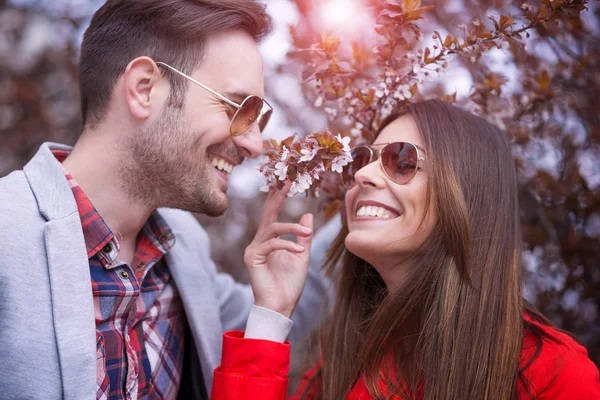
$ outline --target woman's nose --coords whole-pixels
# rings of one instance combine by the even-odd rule
[[[355,177],[355,181],[360,187],[365,188],[371,187],[372,188],[378,188],[386,186],[385,178],[386,179],[385,175],[381,169],[380,163],[378,160],[374,160],[356,172]]]

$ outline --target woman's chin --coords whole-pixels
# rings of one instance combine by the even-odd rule
[[[418,238],[407,233],[398,232],[397,238],[392,238],[385,234],[377,235],[373,231],[359,230],[353,230],[348,233],[345,239],[345,246],[348,251],[371,264],[385,258],[389,261],[396,259],[400,260],[406,257],[415,255],[424,239]]]
[[[356,256],[366,260],[371,259],[375,255],[379,253],[379,246],[381,242],[376,240],[373,235],[369,235],[364,232],[349,232],[345,239],[345,245],[346,249]]]

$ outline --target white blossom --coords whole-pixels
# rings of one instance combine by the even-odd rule
[[[283,146],[283,149],[280,158],[281,161],[286,161],[288,158],[290,154],[290,152],[287,146]]]
[[[400,85],[395,92],[393,97],[396,99],[400,100],[409,99],[413,96],[410,90],[410,86],[406,84],[402,85]]]
[[[311,172],[311,177],[312,175],[313,179],[318,180],[320,179],[319,174],[325,171],[326,170],[324,165],[323,162],[320,162]]]
[[[282,181],[286,179],[287,175],[288,166],[286,162],[282,161],[279,162],[275,164],[275,169],[274,173],[278,178],[278,179]]]
[[[312,181],[312,177],[308,173],[304,173],[298,175],[297,179],[292,183],[290,190],[289,195],[292,196],[299,193],[303,193],[311,187]]]
[[[389,94],[389,90],[385,82],[380,82],[378,86],[379,86],[376,90],[376,91],[375,95],[380,98]]]
[[[342,145],[343,147],[342,151],[346,152],[350,152],[350,149],[349,144],[351,140],[351,138],[347,136],[342,138],[340,134],[338,134],[336,138]]]
[[[337,109],[331,107],[327,107],[323,109],[328,115],[329,118],[333,120],[337,115]]]
[[[296,182],[293,182],[291,188],[290,186],[290,190],[288,194],[288,197],[291,197],[299,193],[298,188],[298,186]]]
[[[352,158],[348,155],[337,156],[332,162],[331,168],[333,172],[343,173],[343,167],[349,164],[352,160]]]
[[[535,9],[532,5],[527,3],[523,3],[521,6],[521,8],[522,10],[531,12],[535,11]]]
[[[300,157],[300,161],[303,162],[307,162],[311,161],[322,147],[318,146],[316,143],[316,141],[312,140],[313,145],[312,148],[305,148],[301,149],[301,152],[302,156]]]
[[[307,190],[309,189],[312,183],[312,178],[310,174],[306,173],[302,174],[300,174],[297,179],[299,187],[303,190],[301,191]]]

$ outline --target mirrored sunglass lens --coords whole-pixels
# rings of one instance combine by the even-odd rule
[[[415,175],[417,168],[417,150],[413,144],[401,142],[396,142],[385,146],[382,150],[381,157],[383,165],[389,177],[398,184],[406,184]]]
[[[369,163],[371,154],[370,150],[366,147],[356,147],[351,150],[352,161],[344,168],[343,177],[345,184],[351,184],[354,180],[355,174]]]
[[[259,117],[263,102],[262,99],[256,96],[251,96],[246,98],[232,120],[231,129],[231,133],[234,135],[240,135],[246,132]]]
[[[261,132],[263,131],[269,121],[270,118],[272,114],[272,110],[270,109],[268,109],[265,113],[260,116],[259,117],[259,127]]]

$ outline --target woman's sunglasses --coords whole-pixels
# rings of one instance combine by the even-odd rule
[[[231,100],[171,66],[162,62],[155,63],[166,67],[208,91],[222,101],[237,109],[231,120],[230,133],[234,136],[239,136],[248,131],[255,122],[257,122],[261,133],[266,126],[271,116],[273,109],[271,105],[265,100],[255,95],[249,95],[239,104]]]
[[[355,174],[361,169],[369,164],[375,159],[379,158],[383,171],[390,180],[397,184],[403,185],[408,183],[416,174],[418,170],[423,170],[419,163],[427,161],[421,155],[425,151],[414,144],[406,142],[396,142],[392,143],[385,143],[368,146],[358,146],[351,149],[351,153],[353,161],[346,166],[342,174],[342,178],[347,187],[351,185],[355,182]],[[372,148],[376,146],[385,146],[380,149]]]

